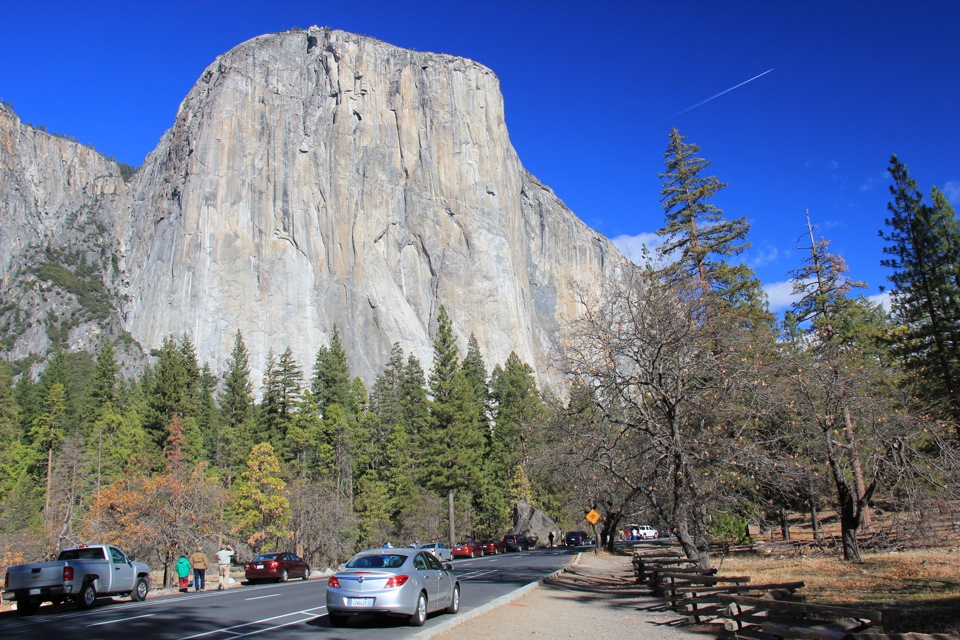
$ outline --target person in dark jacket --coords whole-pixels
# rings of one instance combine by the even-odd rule
[[[176,562],[176,570],[179,582],[179,592],[188,592],[189,577],[191,570],[191,562],[182,554]]]

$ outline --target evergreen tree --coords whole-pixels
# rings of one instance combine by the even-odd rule
[[[223,423],[221,431],[221,441],[214,446],[214,464],[230,469],[234,473],[240,473],[243,465],[253,445],[254,417],[254,403],[249,363],[249,353],[243,340],[242,333],[238,330],[235,337],[234,344],[227,362],[227,371],[224,377],[222,390],[219,399]]]
[[[96,413],[116,404],[119,391],[118,384],[119,366],[116,361],[116,353],[112,341],[104,340],[98,353],[96,361],[96,371],[94,388],[92,394]]]
[[[324,423],[318,412],[317,406],[311,392],[307,389],[302,398],[294,418],[287,431],[285,445],[282,450],[284,462],[289,463],[294,476],[316,480],[328,476],[333,466],[333,447],[329,439],[325,437]]]
[[[223,459],[221,425],[220,413],[215,400],[216,389],[218,380],[208,364],[204,364],[200,372],[197,388],[196,406],[197,410],[196,421],[202,438],[203,450],[202,458],[206,461],[221,466]]]
[[[433,341],[434,351],[433,367],[429,380],[433,403],[443,403],[449,401],[453,390],[454,377],[459,369],[459,352],[453,332],[452,322],[444,306],[439,307],[437,331]]]
[[[893,155],[890,162],[889,172],[893,180],[890,190],[894,200],[887,205],[891,215],[885,222],[888,230],[879,234],[888,244],[883,250],[888,257],[880,263],[894,272],[888,277],[894,287],[892,294],[893,313],[901,325],[893,343],[908,368],[921,376],[930,399],[941,402],[954,421],[960,424],[960,311],[960,231],[955,212],[939,190],[933,190],[933,206],[926,206],[905,166]]]
[[[147,394],[150,411],[147,427],[158,445],[163,449],[172,417],[175,413],[180,415],[182,420],[189,418],[195,418],[197,390],[200,370],[196,360],[195,350],[188,337],[184,335],[178,344],[171,336],[164,340],[159,350],[154,353],[158,359],[152,377],[152,383]]]
[[[488,373],[475,335],[471,334],[468,343],[468,350],[461,367],[467,380],[474,392],[478,404],[486,411],[490,401],[490,391],[488,385]]]
[[[370,395],[371,410],[376,413],[381,423],[389,428],[403,420],[401,400],[404,359],[404,355],[399,343],[395,343],[392,348],[391,355],[383,371],[376,379]]]
[[[409,353],[401,382],[401,397],[402,419],[407,428],[412,448],[419,448],[430,419],[429,401],[427,394],[427,385],[425,372],[420,362],[413,354]]]
[[[272,353],[268,358],[268,369],[265,375],[261,408],[262,416],[261,425],[265,431],[264,436],[277,448],[281,447],[290,424],[293,419],[303,391],[303,375],[302,370],[295,360],[291,350],[288,346],[277,362],[273,360]]]
[[[0,515],[0,532],[6,531],[7,514],[16,510],[12,498],[17,495],[18,489],[23,489],[28,473],[28,464],[32,457],[29,452],[26,440],[20,426],[18,414],[19,410],[15,400],[12,385],[11,369],[7,362],[0,360],[0,441],[3,445],[0,449]]]
[[[666,239],[659,250],[660,256],[669,259],[676,256],[676,260],[664,270],[665,275],[677,281],[693,280],[702,296],[719,290],[733,289],[732,294],[737,296],[744,276],[722,259],[742,253],[749,245],[746,239],[749,232],[749,225],[745,216],[732,220],[723,217],[723,212],[708,200],[728,185],[714,176],[702,176],[701,172],[709,166],[709,161],[696,156],[700,150],[698,145],[683,142],[687,138],[672,128],[667,150],[664,155],[666,171],[658,175],[664,180],[661,190],[661,202],[666,218],[666,225],[655,233]]]
[[[432,400],[430,404],[430,421],[423,447],[426,454],[423,466],[420,470],[428,487],[444,495],[450,490],[454,491],[457,502],[462,505],[471,504],[481,478],[484,441],[483,426],[479,420],[480,410],[474,390],[459,364],[459,353],[456,345],[451,320],[442,305],[439,310],[437,331],[434,340],[434,358],[430,381]]]
[[[317,353],[311,385],[311,390],[323,414],[330,404],[339,404],[341,408],[349,413],[354,411],[351,401],[351,382],[346,353],[341,342],[338,329],[335,325],[329,347],[321,347]]]

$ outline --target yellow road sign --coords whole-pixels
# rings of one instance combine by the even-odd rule
[[[598,522],[600,518],[600,514],[595,510],[591,509],[586,515],[586,519],[593,525],[594,525]]]

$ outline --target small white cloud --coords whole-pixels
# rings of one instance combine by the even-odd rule
[[[867,192],[872,191],[882,185],[884,185],[889,182],[889,175],[886,171],[877,175],[868,177],[861,184],[859,188],[860,192]]]
[[[749,266],[754,269],[773,263],[781,256],[778,248],[773,246],[767,246],[757,250],[752,253],[748,262]]]
[[[954,180],[946,182],[942,191],[950,203],[956,206],[960,206],[960,181]]]
[[[646,248],[649,258],[655,258],[657,248],[662,245],[663,239],[654,233],[641,233],[636,235],[620,235],[611,239],[614,245],[629,259],[636,264],[644,264],[644,248]]]
[[[793,293],[793,280],[762,285],[767,295],[771,312],[778,312],[788,308],[802,296]]]
[[[875,304],[879,304],[888,314],[891,310],[891,296],[889,292],[884,292],[879,294],[866,297],[869,301]]]

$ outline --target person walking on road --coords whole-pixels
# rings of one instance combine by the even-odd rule
[[[220,549],[216,554],[219,576],[219,581],[218,590],[222,590],[226,588],[229,577],[229,573],[231,558],[235,553],[230,544],[222,544]]]
[[[189,563],[192,565],[194,573],[194,588],[195,592],[203,591],[205,587],[205,573],[209,565],[209,560],[198,544],[197,550],[190,556]]]

